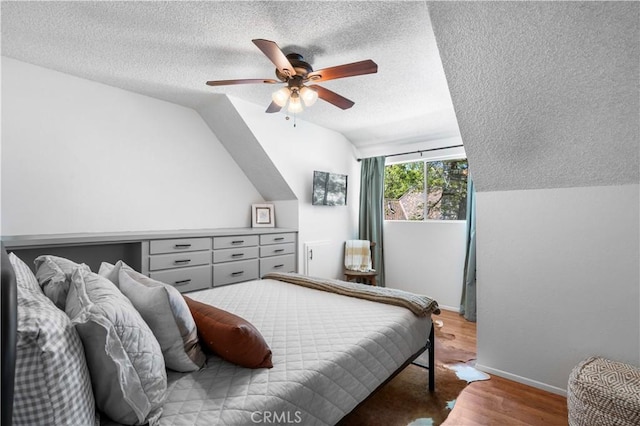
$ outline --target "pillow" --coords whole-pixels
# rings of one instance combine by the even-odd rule
[[[113,271],[118,271],[118,278],[114,282],[129,299],[153,332],[162,350],[166,366],[171,369],[181,372],[188,372],[197,370],[204,365],[206,358],[199,345],[196,325],[194,321],[188,306],[178,290],[173,287],[154,280],[130,268],[124,262],[120,261],[114,266],[104,262],[100,268],[100,275],[115,278]]]
[[[95,403],[81,341],[69,318],[61,311],[42,293],[34,275],[25,263],[11,253],[8,258],[16,273],[18,310],[17,338],[13,417],[13,425],[55,424],[60,425],[80,424],[87,425],[95,424],[96,419]]]
[[[42,294],[42,292],[39,286],[36,278],[33,273],[25,263],[12,252],[8,254],[9,261],[12,266],[14,270],[16,281],[17,287],[30,291]]]
[[[133,269],[127,265],[127,264],[120,260],[114,265],[110,263],[106,262],[102,262],[99,269],[98,274],[106,278],[113,283],[119,288],[119,272],[122,267]]]
[[[72,273],[79,265],[74,262],[64,258],[50,255],[43,255],[36,258],[34,262],[36,269],[36,278],[45,295],[54,302],[57,307],[64,311],[68,291]]]
[[[155,425],[162,412],[162,406],[166,397],[167,381],[164,361],[160,347],[152,332],[128,299],[107,279],[89,271],[87,267],[77,267],[73,273],[66,303],[66,311],[76,328],[84,346],[86,359],[91,377],[97,406],[114,421],[127,425],[151,423]]]
[[[251,368],[272,368],[272,352],[259,331],[250,323],[242,318],[223,310],[210,305],[195,301],[185,296],[186,301],[196,323],[200,335],[207,347],[224,359],[240,366]]]

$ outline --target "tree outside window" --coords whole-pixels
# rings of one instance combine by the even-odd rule
[[[393,164],[385,166],[385,220],[407,220],[412,221],[435,220],[464,220],[466,216],[466,198],[468,167],[467,160],[419,161]]]

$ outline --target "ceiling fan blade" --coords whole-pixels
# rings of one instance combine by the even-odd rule
[[[269,113],[276,113],[280,111],[282,107],[281,107],[274,102],[271,102],[266,111],[264,112]]]
[[[307,75],[307,79],[314,82],[325,81],[333,79],[355,76],[376,73],[378,69],[377,64],[371,60],[365,60],[357,62],[323,69],[311,72]]]
[[[344,110],[351,108],[354,104],[354,102],[332,91],[320,86],[316,85],[307,86],[314,90],[318,93],[318,97]]]
[[[227,80],[207,81],[206,84],[210,86],[238,85],[239,84],[258,84],[263,83],[270,84],[281,83],[280,81],[273,79],[238,79],[236,80]]]
[[[290,76],[296,75],[296,72],[293,66],[275,42],[263,39],[253,39],[252,41],[273,63],[282,74]]]

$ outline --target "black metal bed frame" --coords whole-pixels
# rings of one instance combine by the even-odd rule
[[[1,394],[1,425],[8,426],[12,425],[13,401],[15,373],[16,351],[17,327],[17,287],[15,274],[3,245],[1,248],[1,255],[0,259],[1,275],[1,284],[0,288],[1,298],[1,337],[2,341],[1,350],[1,379],[2,383]]]
[[[435,342],[434,325],[432,320],[429,336],[429,339],[424,347],[419,350],[395,371],[366,398],[352,410],[352,412],[362,405],[366,402],[383,387],[396,377],[401,372],[423,353],[428,350],[428,367],[420,366],[423,368],[428,368],[428,375],[429,382],[428,386],[429,392],[433,393],[435,390]],[[349,415],[348,413],[343,419]]]

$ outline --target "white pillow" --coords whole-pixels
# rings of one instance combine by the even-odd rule
[[[54,302],[57,307],[64,311],[68,291],[72,273],[79,265],[72,261],[65,258],[49,255],[43,255],[36,258],[34,262],[36,269],[36,278],[45,295]]]
[[[120,261],[115,266],[104,262],[100,268],[100,274],[111,279],[129,299],[152,330],[162,349],[166,366],[171,369],[181,372],[188,372],[197,370],[203,366],[206,360],[199,343],[196,324],[186,302],[178,290],[171,286],[152,279],[130,268],[124,262]]]
[[[122,267],[133,269],[121,260],[114,265],[107,262],[102,262],[99,269],[98,274],[106,278],[113,283],[119,288],[119,272]]]
[[[85,268],[79,267],[73,272],[66,304],[66,311],[78,331],[85,349],[85,355],[91,376],[95,398],[98,408],[113,420],[123,424],[156,424],[162,413],[162,406],[166,397],[167,381],[164,361],[160,347],[152,332],[126,297],[107,279],[91,272]]]
[[[95,403],[81,341],[69,318],[50,301],[42,292],[33,274],[26,264],[11,252],[8,258],[15,271],[17,284],[18,317],[15,381],[15,389],[13,407],[13,425],[51,424],[60,425],[80,424],[91,425],[96,422]]]

